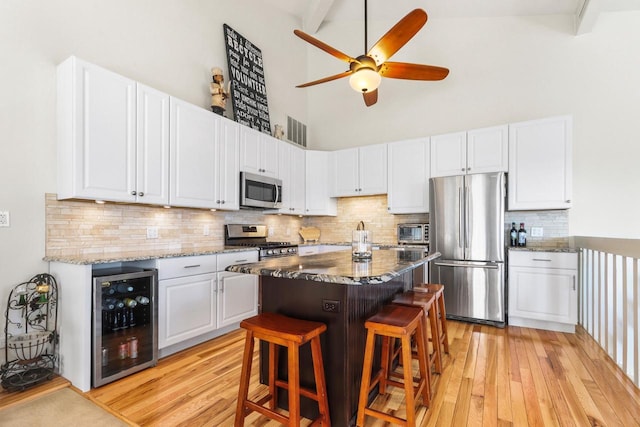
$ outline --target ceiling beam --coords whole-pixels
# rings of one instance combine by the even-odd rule
[[[332,7],[334,0],[311,0],[306,10],[302,21],[302,25],[305,32],[313,34],[317,32],[331,7]]]
[[[580,35],[590,33],[593,29],[599,16],[603,9],[602,0],[585,0],[582,8],[577,15],[576,26],[576,35]]]

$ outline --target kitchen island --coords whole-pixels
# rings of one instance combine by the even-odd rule
[[[415,283],[422,282],[422,268],[425,263],[439,257],[440,253],[428,254],[418,249],[383,249],[373,251],[372,259],[362,262],[353,262],[350,250],[301,257],[295,256],[272,259],[256,263],[228,266],[227,271],[260,275],[260,311],[278,313],[297,318],[322,322],[327,325],[327,330],[321,337],[331,419],[334,425],[347,426],[355,424],[366,337],[365,320],[376,312],[381,306],[390,302],[396,293],[411,289]],[[306,346],[300,350],[301,369],[300,376],[302,386],[314,388],[313,374],[310,349]],[[304,416],[312,419],[317,416],[317,404],[301,396],[301,411]],[[261,380],[267,379],[267,345],[263,343],[261,347]],[[286,378],[286,352],[281,350],[278,364],[281,378]],[[286,407],[287,397],[285,390],[279,393],[280,406]],[[374,364],[379,366],[379,355],[374,360]]]

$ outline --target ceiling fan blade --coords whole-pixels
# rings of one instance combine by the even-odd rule
[[[327,82],[351,75],[352,73],[351,69],[342,73],[330,76],[317,80],[299,85],[295,86],[298,88],[304,88],[310,86]]]
[[[394,54],[418,32],[427,21],[427,15],[425,11],[421,9],[415,9],[403,18],[374,44],[367,55],[371,57],[376,61],[377,65],[381,65]]]
[[[294,34],[311,44],[335,57],[339,59],[348,63],[354,62],[355,59],[334,48],[319,40],[301,31],[296,29],[294,30]]]
[[[368,92],[363,92],[363,95],[364,101],[367,107],[369,107],[373,105],[377,102],[378,98],[378,91],[376,88],[374,91]]]
[[[396,62],[386,62],[379,67],[379,72],[383,77],[399,79],[418,80],[441,80],[447,77],[450,71],[446,68],[436,66]]]

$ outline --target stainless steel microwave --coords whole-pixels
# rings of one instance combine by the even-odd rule
[[[420,244],[424,245],[429,244],[429,223],[423,223],[419,224],[414,222],[413,224],[398,224],[397,229],[397,236],[399,244]]]
[[[263,176],[246,172],[240,172],[240,207],[246,208],[279,209],[282,204],[282,182],[280,179]]]

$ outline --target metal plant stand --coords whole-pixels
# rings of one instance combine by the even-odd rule
[[[5,351],[5,357],[6,363],[0,367],[1,386],[9,391],[20,391],[28,388],[50,379],[54,376],[57,366],[57,360],[56,349],[58,341],[57,324],[58,290],[54,277],[48,274],[38,274],[29,280],[14,287],[9,295],[6,312],[5,335],[6,342]]]

